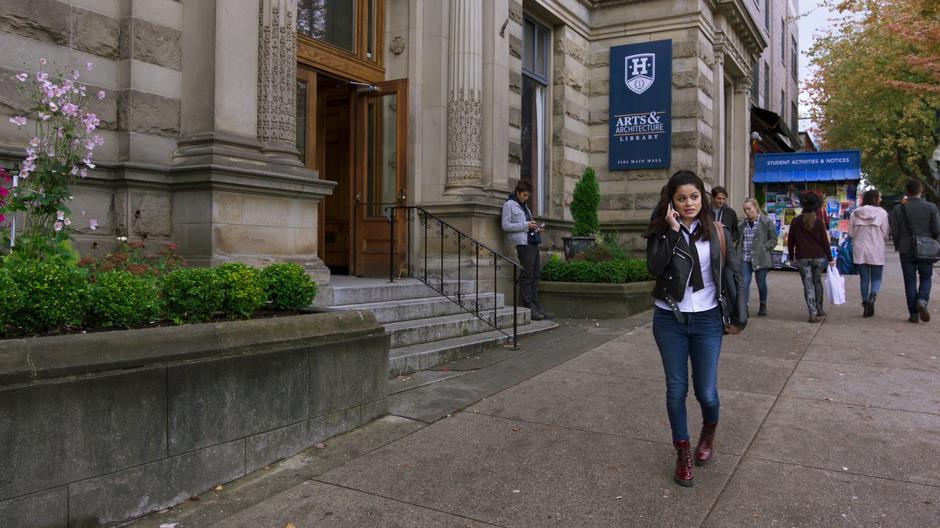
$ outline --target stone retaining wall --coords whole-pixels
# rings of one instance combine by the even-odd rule
[[[627,317],[651,308],[653,304],[651,293],[655,285],[655,281],[648,281],[622,284],[559,282],[539,281],[539,300],[546,310],[554,313],[556,317],[606,319]]]
[[[296,453],[317,442],[359,426],[387,413],[384,383],[388,368],[388,337],[370,313],[348,312],[76,335],[0,341],[0,527],[83,527],[126,520],[162,509]]]

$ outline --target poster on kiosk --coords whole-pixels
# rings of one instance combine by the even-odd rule
[[[802,212],[800,197],[809,191],[815,193],[821,200],[823,214],[830,236],[830,250],[835,258],[839,244],[847,235],[849,218],[858,203],[858,185],[861,178],[860,161],[860,152],[856,150],[758,154],[755,158],[754,186],[756,199],[764,212],[774,222],[778,235],[778,245],[772,253],[775,268],[792,269],[794,264],[788,261],[787,248],[790,222]]]

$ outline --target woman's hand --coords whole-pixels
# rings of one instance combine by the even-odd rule
[[[666,219],[671,229],[676,232],[679,232],[680,228],[679,217],[679,213],[675,211],[671,203],[669,203],[667,209],[666,215]]]

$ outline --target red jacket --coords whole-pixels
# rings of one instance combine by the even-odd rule
[[[821,214],[817,210],[816,221],[810,231],[805,228],[803,222],[803,213],[791,221],[788,236],[788,253],[790,260],[796,259],[825,258],[830,262],[833,260],[829,242],[829,235]]]

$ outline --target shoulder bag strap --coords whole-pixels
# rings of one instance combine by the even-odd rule
[[[724,262],[727,255],[727,248],[726,241],[724,235],[724,227],[720,222],[715,222],[715,228],[716,228],[719,241],[720,249],[720,258],[719,277],[723,276],[722,275]]]

